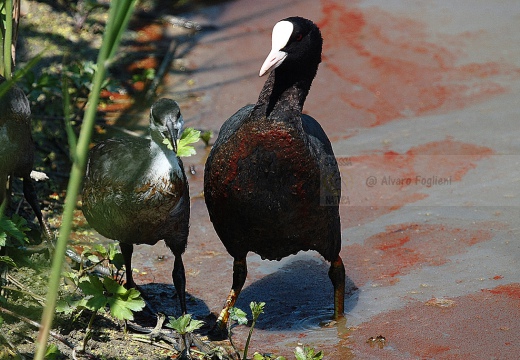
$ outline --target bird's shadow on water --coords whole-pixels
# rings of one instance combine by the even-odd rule
[[[149,283],[147,284],[139,285],[139,290],[147,304],[147,308],[135,315],[135,322],[142,326],[155,326],[157,320],[152,314],[161,313],[169,316],[178,317],[182,315],[179,299],[175,288],[172,284],[160,283]],[[186,293],[187,310],[197,318],[201,318],[208,314],[210,311],[204,301],[195,297],[188,293]]]
[[[334,308],[333,287],[328,275],[329,263],[313,258],[296,260],[285,265],[277,271],[251,284],[241,292],[240,296],[235,306],[247,312],[250,319],[250,302],[266,302],[264,313],[260,315],[255,326],[260,329],[278,331],[282,330],[292,331],[315,328],[332,320]],[[351,279],[346,276],[345,299],[345,311],[346,315],[357,303],[358,297],[357,288]]]

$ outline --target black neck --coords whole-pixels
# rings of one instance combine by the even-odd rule
[[[265,108],[265,115],[266,117],[273,113],[290,110],[301,112],[312,82],[316,74],[317,67],[311,71],[303,72],[285,69],[284,70],[283,65],[270,73],[259,96],[256,106],[258,108]]]

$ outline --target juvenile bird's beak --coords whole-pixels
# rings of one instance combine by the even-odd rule
[[[177,141],[182,135],[184,121],[181,114],[180,114],[180,118],[176,119],[175,118],[171,119],[170,119],[166,122],[166,126],[168,130],[169,139],[170,139],[174,152],[177,153]]]

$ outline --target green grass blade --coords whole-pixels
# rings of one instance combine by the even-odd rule
[[[3,57],[4,77],[8,80],[10,80],[12,76],[12,67],[11,69],[12,61],[12,57],[11,53],[12,43],[13,19],[13,4],[12,0],[5,0],[5,30],[3,42]]]

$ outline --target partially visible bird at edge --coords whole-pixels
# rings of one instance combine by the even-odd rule
[[[23,179],[23,192],[25,198],[33,210],[39,222],[43,236],[48,240],[52,240],[52,233],[47,223],[43,217],[33,182],[31,178],[31,174],[34,164],[35,147],[31,131],[31,112],[29,100],[20,88],[14,85],[0,99],[0,204],[5,200],[9,199],[10,195],[6,190],[7,180],[12,181],[12,177],[18,177]],[[0,84],[6,83],[6,79],[0,75]]]

